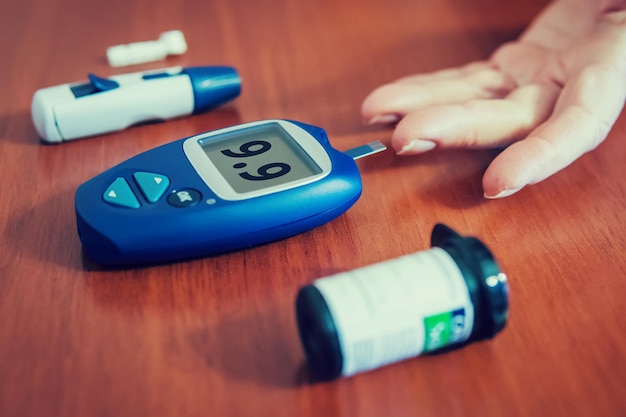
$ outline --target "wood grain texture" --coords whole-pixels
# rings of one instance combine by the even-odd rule
[[[345,149],[376,139],[388,140],[391,131],[361,125],[359,103],[372,88],[398,77],[483,59],[499,44],[514,37],[545,4],[543,0],[504,2],[494,0],[334,1],[126,0],[25,0],[0,3],[0,367],[0,417],[58,416],[360,416],[616,416],[626,414],[626,322],[621,318],[626,290],[626,175],[626,120],[622,115],[605,143],[553,177],[502,201],[484,201],[479,179],[495,151],[452,151],[401,159],[388,152],[360,161],[365,191],[356,206],[335,221],[293,238],[248,250],[186,262],[124,270],[105,270],[83,259],[75,228],[73,193],[80,183],[130,156],[171,140],[238,123],[273,117],[296,119],[326,128],[336,148]],[[439,221],[486,241],[509,276],[511,288],[511,319],[505,331],[494,339],[445,354],[415,359],[335,382],[310,384],[305,377],[303,353],[297,336],[293,306],[297,289],[314,279],[428,248],[430,229]],[[171,65],[234,65],[243,77],[243,93],[236,101],[209,113],[55,146],[41,145],[30,119],[30,101],[37,88],[84,79],[88,71],[105,76],[130,70],[108,68],[104,51],[111,45],[155,38],[160,32],[176,28],[184,30],[190,47],[184,56],[131,68],[136,71]]]

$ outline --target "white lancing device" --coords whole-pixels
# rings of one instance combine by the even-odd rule
[[[241,80],[235,69],[227,66],[202,66],[198,67],[176,67],[111,76],[106,78],[89,73],[88,80],[49,87],[38,90],[33,97],[31,112],[33,123],[43,142],[58,143],[79,138],[118,131],[143,122],[165,120],[207,111],[237,97],[241,90]]]

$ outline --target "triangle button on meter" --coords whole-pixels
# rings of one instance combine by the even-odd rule
[[[140,203],[127,182],[124,178],[118,176],[105,191],[102,198],[108,203],[122,207],[135,208],[135,209],[140,207]]]
[[[141,190],[145,198],[151,203],[155,203],[161,198],[168,188],[170,184],[170,180],[166,176],[159,174],[148,172],[134,172],[133,177],[138,186]]]

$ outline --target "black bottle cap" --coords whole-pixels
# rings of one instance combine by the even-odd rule
[[[320,291],[314,285],[309,285],[300,289],[296,298],[296,315],[298,329],[307,360],[309,370],[313,380],[329,380],[337,378],[341,375],[343,364],[343,356],[336,327],[329,308]]]
[[[465,344],[475,341],[491,338],[504,328],[508,314],[508,286],[505,275],[501,271],[491,252],[481,241],[474,237],[465,237],[460,235],[448,226],[438,223],[433,230],[431,238],[432,246],[439,247],[446,251],[454,260],[461,271],[467,284],[471,300],[474,306],[474,324],[472,332]]]

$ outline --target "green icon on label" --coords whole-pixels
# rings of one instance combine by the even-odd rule
[[[465,328],[465,313],[464,309],[459,309],[454,311],[442,313],[424,318],[425,338],[424,351],[427,352],[436,350],[457,342],[461,341]]]

